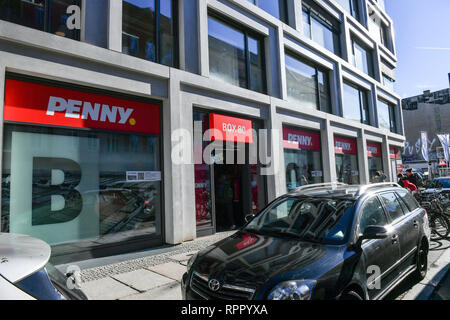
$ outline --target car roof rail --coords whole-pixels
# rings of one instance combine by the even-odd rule
[[[304,191],[309,189],[324,188],[328,187],[335,188],[339,186],[348,186],[348,184],[337,182],[327,182],[325,183],[309,184],[297,188],[292,192]]]
[[[357,196],[361,195],[364,192],[370,189],[375,188],[392,186],[393,187],[397,187],[401,188],[401,187],[398,183],[392,182],[383,182],[381,183],[374,183],[365,185],[360,187],[356,195]]]

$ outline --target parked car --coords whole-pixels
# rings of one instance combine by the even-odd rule
[[[83,300],[87,298],[81,290],[75,288],[71,290],[66,287],[67,277],[60,272],[48,263],[51,252],[50,246],[43,241],[29,236],[6,233],[0,233],[0,300]]]
[[[450,195],[450,177],[438,177],[436,178],[435,178],[427,185],[425,190],[424,191],[424,192],[429,193],[443,193],[446,195]]]
[[[278,198],[255,216],[250,216],[247,224],[233,235],[201,251],[190,259],[182,279],[182,294],[184,299],[221,299],[288,300],[341,299],[346,300],[381,299],[409,275],[413,274],[417,280],[422,279],[426,276],[430,234],[426,213],[408,191],[393,183],[383,183],[361,186],[351,186],[338,183],[305,186]]]

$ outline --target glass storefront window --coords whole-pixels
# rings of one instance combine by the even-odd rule
[[[8,21],[64,37],[76,40],[79,40],[80,36],[80,31],[75,29],[71,30],[67,27],[67,21],[69,17],[67,13],[67,8],[72,5],[76,5],[81,8],[81,0],[35,0],[31,1],[17,0],[0,0],[0,19]]]
[[[303,28],[305,36],[311,39],[330,51],[340,56],[340,45],[339,32],[337,23],[328,22],[331,18],[326,19],[321,17],[322,15],[318,13],[313,12],[311,8],[303,5],[302,9],[303,13],[303,21],[304,25]]]
[[[175,0],[123,0],[122,27],[122,53],[170,66],[176,66],[176,19],[174,16]]]
[[[287,192],[290,192],[303,185],[323,182],[323,176],[321,154],[320,133],[306,131],[289,128],[283,128],[283,140],[284,152],[285,168]]]
[[[328,74],[309,63],[302,61],[286,53],[285,58],[287,85],[287,91],[289,100],[293,101],[300,104],[304,107],[320,110],[326,112],[330,112],[330,99]]]
[[[262,41],[250,35],[245,31],[229,25],[217,18],[209,16],[208,21],[209,49],[209,56],[210,76],[225,82],[262,93],[266,91],[265,85],[264,48]]]
[[[383,171],[382,153],[381,148],[381,144],[377,143],[371,143],[367,142],[368,168],[369,166],[369,179],[371,183],[378,182],[382,182],[375,179],[375,173],[378,171]]]
[[[26,234],[39,238],[52,245],[71,243],[85,240],[94,241],[95,245],[118,242],[142,236],[157,238],[161,236],[161,205],[160,138],[155,136],[28,126],[6,124],[4,131],[2,188],[2,217],[1,231],[6,232]],[[153,179],[146,176],[151,172],[159,176]]]
[[[366,92],[346,83],[343,83],[344,98],[343,117],[347,119],[354,120],[366,124],[370,124],[369,118],[369,114],[367,98],[367,94]]]
[[[338,183],[339,182],[350,184],[358,184],[360,181],[359,176],[357,155],[356,140],[347,138],[335,137],[334,139],[335,149],[336,171]]]

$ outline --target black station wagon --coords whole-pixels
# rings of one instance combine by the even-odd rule
[[[336,183],[326,183],[302,187],[273,201],[257,215],[247,217],[247,224],[234,234],[201,251],[189,260],[186,272],[182,279],[182,292],[184,299],[261,300],[365,299],[381,299],[411,273],[419,280],[426,276],[430,233],[426,211],[420,207],[412,195],[406,190],[393,183],[383,183],[359,186]]]

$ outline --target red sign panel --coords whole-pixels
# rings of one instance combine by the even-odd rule
[[[160,107],[157,105],[80,91],[15,80],[7,79],[5,87],[5,101],[4,120],[31,123],[72,127],[112,130],[151,134],[161,134],[160,115]]]
[[[367,142],[367,151],[368,157],[382,157],[381,146],[381,144]]]
[[[299,149],[316,151],[320,151],[321,147],[320,134],[318,133],[311,132],[299,130],[288,128],[283,128],[283,144],[284,148],[293,149]]]
[[[335,153],[344,154],[357,154],[357,151],[356,140],[352,139],[345,138],[339,137],[334,137],[334,139]]]
[[[257,236],[253,236],[250,234],[243,234],[242,236],[243,240],[235,245],[236,249],[239,250],[246,248],[254,244],[258,239],[258,237]]]
[[[213,130],[210,137],[211,141],[227,141],[243,143],[253,143],[252,121],[250,120],[233,117],[217,114],[212,113],[209,115],[210,125],[210,130]]]
[[[391,147],[389,148],[390,154],[390,158],[393,159],[399,159],[399,150],[396,148]]]

